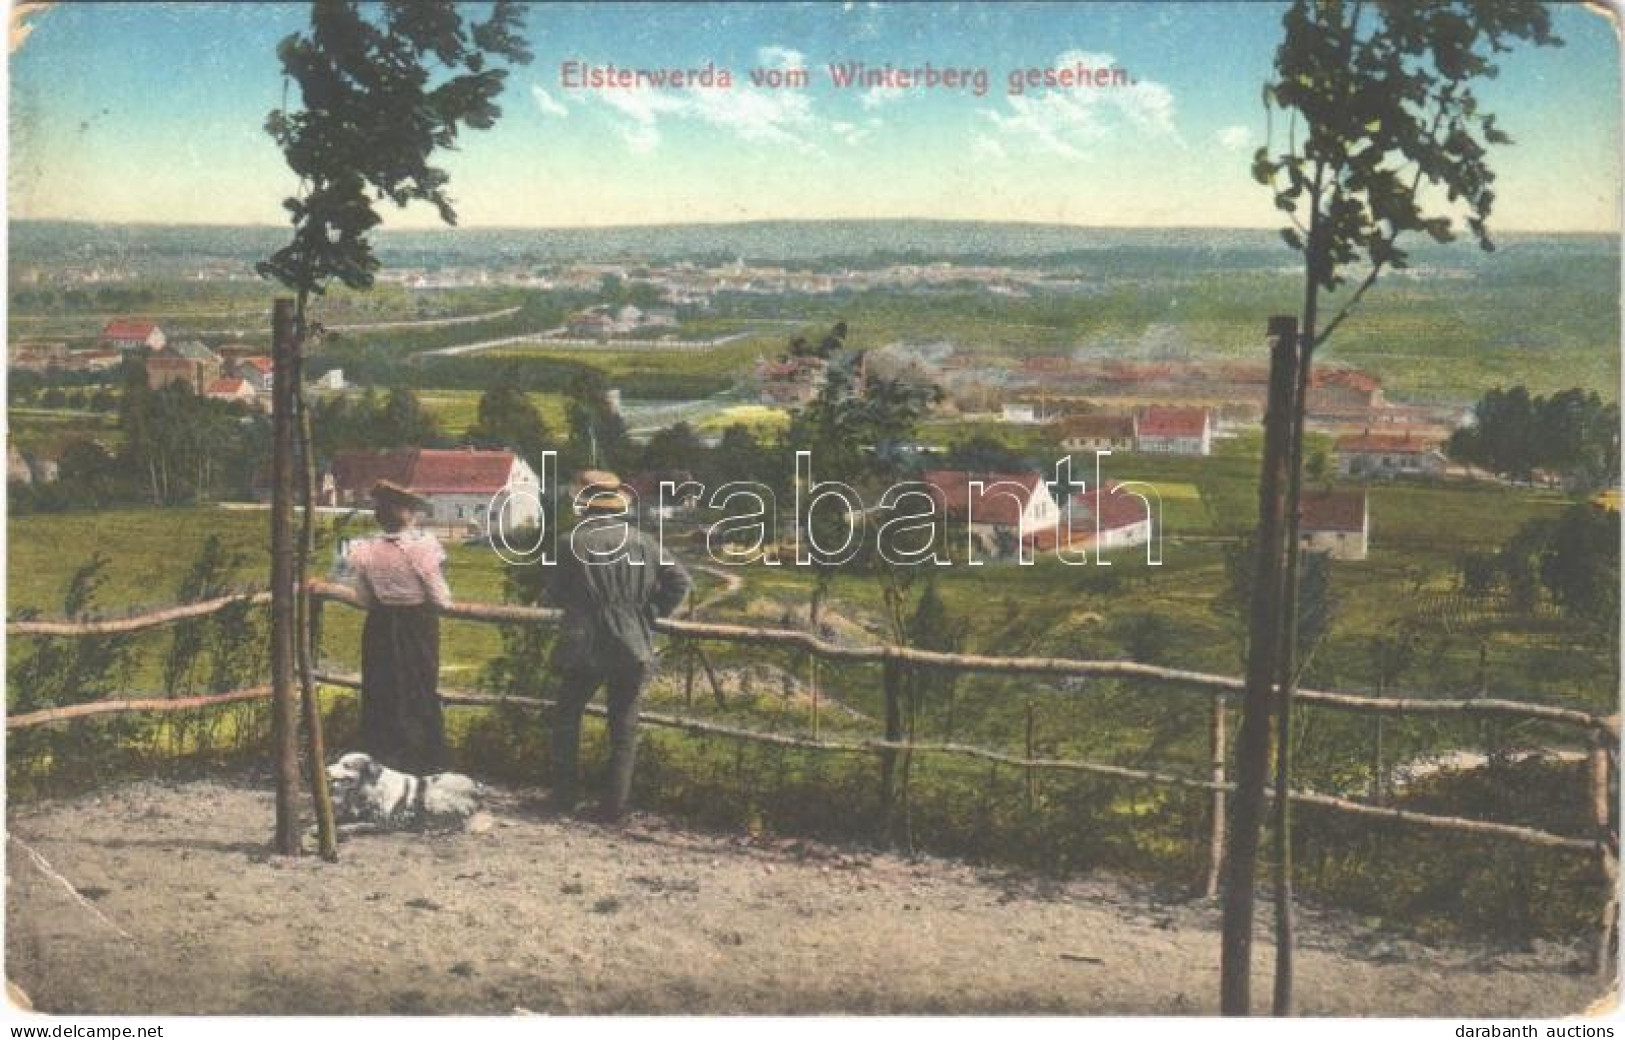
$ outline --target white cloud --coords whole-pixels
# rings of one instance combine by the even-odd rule
[[[985,109],[983,113],[1010,143],[1022,143],[1039,151],[1069,159],[1081,159],[1090,147],[1109,136],[1125,131],[1168,139],[1183,146],[1174,124],[1175,97],[1166,85],[1142,78],[1127,85],[1036,89],[1006,98],[1007,110]],[[1051,65],[1056,68],[1110,69],[1119,66],[1111,54],[1071,50],[1059,54]]]
[[[533,85],[531,89],[532,95],[540,110],[545,114],[563,118],[568,117],[568,109],[559,101],[551,96],[547,90],[539,85]]]
[[[1252,142],[1253,138],[1252,131],[1241,125],[1235,125],[1220,129],[1215,135],[1219,146],[1227,150],[1238,151],[1246,149]]]
[[[758,49],[758,61],[763,67],[789,70],[806,68],[805,56],[802,52],[776,45],[768,45]]]
[[[758,89],[736,83],[733,88],[631,89],[598,92],[594,96],[627,120],[615,129],[633,152],[644,155],[656,149],[661,141],[660,124],[668,119],[699,122],[753,142],[773,142],[809,152],[814,149],[812,138],[820,127],[813,115],[811,97],[804,90]]]
[[[830,129],[838,139],[848,146],[855,146],[871,136],[885,125],[879,118],[870,118],[859,124],[843,121],[832,121],[829,125]]]

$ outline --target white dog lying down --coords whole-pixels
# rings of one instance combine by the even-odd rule
[[[387,768],[362,751],[345,754],[328,766],[327,773],[333,798],[336,823],[357,824],[380,829],[441,828],[464,826],[478,811],[482,786],[465,775],[450,772],[418,777]]]

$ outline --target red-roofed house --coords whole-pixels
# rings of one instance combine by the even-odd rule
[[[937,470],[924,472],[920,480],[929,486],[938,507],[950,522],[967,525],[973,538],[991,555],[1010,555],[1018,549],[1023,539],[1029,540],[1040,532],[1053,529],[1060,518],[1060,511],[1042,474],[1035,471],[1016,474]]]
[[[1317,369],[1312,374],[1312,385],[1309,397],[1309,412],[1314,413],[1355,409],[1366,410],[1383,407],[1385,403],[1381,384],[1375,377],[1361,371],[1348,369]]]
[[[234,401],[252,405],[256,403],[259,396],[245,380],[234,378],[221,378],[213,381],[205,388],[205,396],[215,400]]]
[[[128,319],[116,319],[105,325],[100,338],[101,344],[121,350],[132,350],[144,347],[155,351],[160,350],[165,346],[166,336],[155,323]]]
[[[1417,475],[1436,476],[1443,473],[1446,463],[1437,441],[1406,434],[1373,434],[1368,430],[1361,434],[1339,438],[1334,443],[1334,456],[1338,472],[1342,475],[1360,477],[1384,477],[1400,475]]]
[[[1369,531],[1367,493],[1357,490],[1306,490],[1302,492],[1300,503],[1300,545],[1306,551],[1327,552],[1333,559],[1357,561],[1367,559]]]
[[[377,452],[338,452],[323,479],[321,496],[325,505],[363,508],[371,505],[370,489],[381,478],[409,488],[429,502],[428,524],[465,533],[487,533],[488,512],[494,507],[501,511],[502,528],[509,533],[539,524],[542,506],[540,480],[528,464],[510,450],[443,449],[410,449]]]
[[[1100,552],[1146,544],[1151,540],[1154,520],[1149,506],[1141,497],[1114,485],[1104,493],[1096,489],[1073,495],[1058,527],[1033,535],[1031,542],[1036,550],[1047,551],[1056,547],[1058,542],[1075,551],[1093,548]]]
[[[1141,410],[1136,417],[1136,447],[1139,452],[1205,456],[1211,453],[1212,424],[1208,409],[1152,406]]]

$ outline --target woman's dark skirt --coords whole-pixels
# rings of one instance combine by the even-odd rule
[[[446,768],[442,708],[437,689],[439,648],[437,614],[431,605],[403,607],[375,606],[367,613],[362,638],[361,748],[388,767],[418,776],[442,771]]]

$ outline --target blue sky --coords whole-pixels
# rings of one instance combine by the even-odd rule
[[[465,226],[569,226],[793,218],[902,217],[1039,221],[1092,225],[1275,226],[1268,194],[1250,181],[1247,165],[1265,130],[1259,95],[1280,30],[1278,5],[1166,2],[1062,4],[557,5],[532,8],[528,27],[537,59],[513,73],[498,128],[465,136],[461,152],[446,159]],[[304,4],[58,4],[33,19],[33,32],[11,58],[10,214],[13,218],[275,224],[293,182],[261,126],[283,95],[274,44],[307,17]],[[1514,52],[1480,94],[1518,143],[1493,157],[1500,180],[1496,226],[1506,229],[1615,230],[1620,189],[1619,58],[1612,27],[1595,14],[1569,6],[1555,16],[1566,48]],[[569,90],[560,69],[571,60],[633,68],[726,68],[736,77],[732,89]],[[830,84],[829,62],[987,69],[990,89],[841,90]],[[1007,92],[1010,70],[1077,63],[1128,69],[1132,87]],[[807,68],[807,89],[757,89],[747,75],[755,68]],[[389,213],[390,226],[429,226],[432,212]]]

